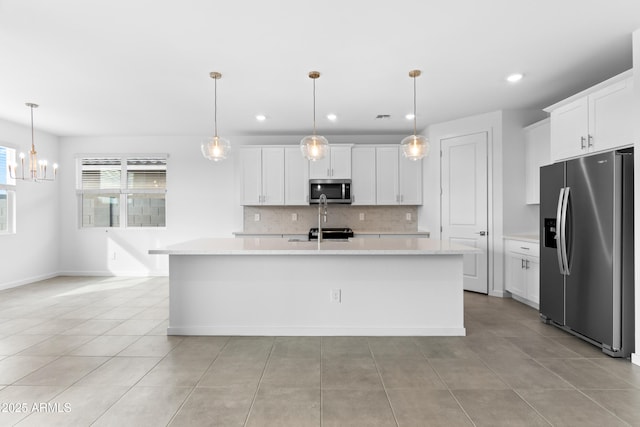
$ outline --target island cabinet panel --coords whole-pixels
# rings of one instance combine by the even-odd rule
[[[302,155],[298,146],[284,147],[285,165],[284,171],[285,193],[284,197],[285,205],[308,205],[309,201],[309,187],[308,183],[309,175],[309,162]]]
[[[413,161],[405,158],[401,155],[400,148],[394,144],[394,146],[376,147],[376,193],[378,205],[418,205],[422,204],[422,161]]]
[[[557,161],[601,151],[605,151],[633,144],[633,79],[630,72],[625,72],[582,93],[545,109],[550,114],[551,122],[551,161]]]
[[[352,205],[376,205],[376,148],[371,146],[354,146],[352,150]]]
[[[312,179],[351,179],[351,145],[333,145],[329,147],[329,151],[324,158],[316,161],[309,162],[309,177]]]
[[[242,150],[240,162],[241,166],[242,191],[241,198],[242,205],[283,205],[285,200],[284,197],[284,148],[280,147],[251,147]]]

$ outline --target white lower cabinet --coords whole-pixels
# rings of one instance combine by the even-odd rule
[[[505,289],[511,293],[513,297],[535,308],[538,308],[539,302],[539,243],[534,243],[529,241],[510,239],[505,239]]]

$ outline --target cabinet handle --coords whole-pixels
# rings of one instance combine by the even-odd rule
[[[529,250],[530,248],[522,246],[520,248],[525,250]]]
[[[586,138],[583,136],[582,135],[580,139],[581,141],[581,149],[585,149],[586,147]]]
[[[525,269],[529,269],[530,268],[529,265],[529,260],[525,260]]]
[[[525,267],[525,260],[523,259],[521,259],[521,269],[524,269]]]
[[[593,147],[593,136],[589,134],[588,137],[588,147]]]
[[[335,169],[331,168],[331,175],[333,178],[334,174],[334,170]]]

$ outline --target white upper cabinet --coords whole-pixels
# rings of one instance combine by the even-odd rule
[[[550,119],[544,119],[525,128],[525,170],[526,204],[539,204],[540,182],[540,167],[550,163]]]
[[[309,162],[309,177],[312,179],[351,179],[351,145],[331,145],[327,154],[323,159]]]
[[[633,140],[633,84],[632,73],[628,71],[579,94],[545,109],[551,116],[551,147],[550,154],[552,162],[599,151],[604,151],[632,144]]]
[[[376,148],[371,146],[356,146],[352,147],[352,184],[351,189],[353,205],[376,205]]]
[[[285,205],[308,205],[309,187],[308,183],[309,175],[309,162],[302,155],[299,146],[284,147],[284,160],[285,164],[284,171],[285,193],[284,197]]]
[[[406,159],[401,155],[400,146],[393,146],[376,147],[376,196],[378,205],[418,205],[422,204],[422,160],[414,161]]]
[[[242,167],[241,174],[242,184],[241,205],[284,205],[284,149],[281,147],[251,147],[242,149],[240,162]]]

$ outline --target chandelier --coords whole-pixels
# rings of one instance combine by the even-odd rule
[[[52,164],[53,172],[53,177],[51,178],[47,177],[47,168],[48,164],[47,160],[37,160],[37,152],[35,148],[34,136],[33,113],[34,108],[38,108],[38,105],[34,103],[26,103],[25,105],[30,108],[31,116],[31,149],[29,152],[28,174],[24,172],[28,169],[25,166],[25,154],[21,152],[19,155],[20,163],[19,167],[15,162],[9,165],[9,171],[11,179],[36,182],[45,181],[54,181],[57,176],[58,164],[56,163]]]

